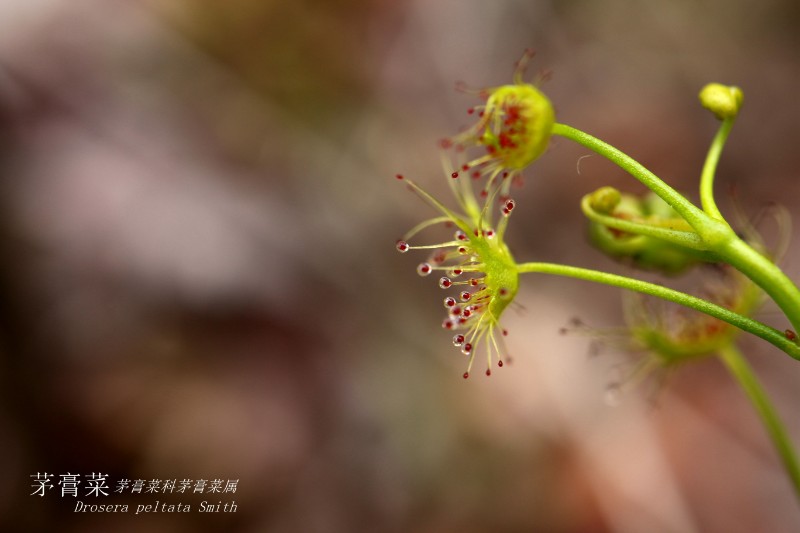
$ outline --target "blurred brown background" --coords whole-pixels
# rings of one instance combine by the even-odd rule
[[[515,364],[487,378],[461,379],[464,362],[440,327],[442,291],[413,271],[420,258],[395,253],[393,241],[431,211],[391,177],[401,171],[442,196],[445,192],[435,140],[458,131],[475,100],[452,90],[457,79],[478,87],[509,82],[515,60],[527,46],[539,51],[531,68],[554,71],[544,86],[561,120],[591,132],[634,155],[674,186],[692,193],[716,122],[697,104],[696,93],[709,80],[737,84],[745,90],[746,104],[723,157],[718,180],[722,210],[730,209],[728,186],[734,183],[749,216],[776,199],[798,214],[800,41],[800,9],[794,0],[715,0],[704,2],[449,0],[228,1],[4,0],[0,6],[0,525],[3,531],[165,531],[476,533],[481,532],[788,532],[800,530],[800,507],[749,404],[716,360],[703,361],[675,372],[654,396],[647,386],[633,387],[610,407],[604,394],[629,356],[607,347],[595,358],[592,338],[558,333],[574,316],[605,332],[621,327],[620,292],[579,282],[529,276],[505,321]],[[606,183],[639,193],[642,187],[597,155],[577,161],[587,150],[560,139],[530,171],[507,236],[518,259],[554,261],[626,272],[587,246],[578,202],[582,194]],[[72,497],[30,495],[32,473],[104,472],[112,483],[120,479],[240,479],[235,498],[237,513],[206,515],[195,512],[200,496],[116,495],[96,503],[190,502],[192,514],[76,514]],[[775,400],[796,442],[800,442],[800,365],[756,339],[741,342]],[[783,264],[794,278],[800,267],[797,238]],[[787,326],[769,305],[758,317],[780,328]]]

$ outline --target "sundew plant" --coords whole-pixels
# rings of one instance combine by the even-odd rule
[[[609,285],[675,303],[694,311],[690,319],[674,320],[674,311],[630,296],[624,300],[632,347],[647,354],[638,369],[670,368],[706,357],[719,357],[756,409],[800,500],[800,468],[786,430],[761,384],[736,344],[741,331],[753,334],[800,361],[800,348],[796,332],[800,330],[800,290],[776,263],[782,251],[769,251],[752,225],[738,219],[733,226],[716,205],[714,187],[716,169],[724,146],[745,100],[740,88],[711,82],[699,92],[700,104],[720,123],[700,174],[698,206],[634,159],[610,144],[572,126],[558,122],[549,99],[536,84],[524,81],[525,67],[533,55],[529,50],[519,61],[511,84],[475,90],[463,89],[483,101],[467,111],[476,120],[469,129],[441,141],[444,174],[454,198],[446,202],[432,196],[416,182],[400,174],[396,177],[431,206],[435,215],[413,227],[394,244],[399,252],[423,251],[428,255],[417,267],[418,275],[435,277],[440,288],[445,289],[443,328],[451,332],[453,345],[467,357],[463,378],[468,378],[483,359],[487,376],[509,358],[503,339],[507,333],[501,324],[502,315],[516,297],[522,274],[556,275]],[[601,251],[638,269],[679,276],[704,263],[714,265],[720,274],[715,284],[700,297],[631,277],[569,265],[538,262],[517,262],[503,239],[517,202],[511,197],[511,185],[522,178],[522,172],[543,155],[552,136],[564,137],[612,161],[651,191],[641,198],[606,186],[585,195],[579,205],[587,218],[592,243]],[[751,318],[765,299],[771,299],[784,314],[777,328]],[[452,236],[441,243],[422,240],[432,226],[445,226]]]

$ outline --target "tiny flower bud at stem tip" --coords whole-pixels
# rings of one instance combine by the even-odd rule
[[[712,83],[705,86],[699,93],[699,98],[702,106],[711,111],[719,120],[723,120],[736,117],[743,104],[743,93],[740,88],[733,86],[727,86],[717,83]]]
[[[618,206],[621,200],[621,195],[620,191],[610,186],[606,186],[599,189],[592,193],[589,198],[589,202],[592,209],[601,214],[608,215]]]

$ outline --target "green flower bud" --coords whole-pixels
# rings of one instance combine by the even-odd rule
[[[511,183],[521,178],[521,172],[546,151],[555,121],[554,109],[549,99],[534,85],[523,81],[523,74],[527,64],[533,56],[533,51],[527,51],[517,65],[512,84],[480,89],[468,89],[462,86],[462,91],[474,93],[486,103],[472,107],[467,110],[468,115],[477,116],[477,122],[456,136],[442,140],[440,144],[443,149],[453,149],[457,155],[457,160],[465,162],[458,165],[461,171],[476,179],[487,178],[481,194],[485,196],[496,194],[501,197],[508,195]]]
[[[722,120],[736,117],[743,104],[743,93],[740,88],[733,86],[727,86],[717,83],[710,83],[703,88],[698,95],[702,106],[711,111],[718,119]]]
[[[548,98],[534,86],[529,84],[515,84],[500,87],[492,91],[487,100],[483,116],[476,127],[479,133],[476,139],[477,143],[484,146],[489,154],[493,155],[503,166],[513,170],[522,170],[540,156],[545,150],[548,144],[555,119],[553,108]]]
[[[590,221],[589,232],[590,239],[593,245],[608,255],[616,259],[627,262],[638,268],[655,271],[670,275],[679,274],[700,261],[702,257],[697,252],[654,237],[639,235],[606,226],[596,221]],[[621,193],[609,187],[603,187],[590,196],[590,205],[600,214],[639,223],[682,230],[689,229],[685,221],[667,204],[652,192],[641,198]],[[615,194],[619,195],[618,200],[613,202]],[[608,210],[604,209],[613,206]]]
[[[596,212],[607,215],[611,213],[620,203],[622,195],[617,189],[607,186],[599,189],[590,195],[590,205]]]

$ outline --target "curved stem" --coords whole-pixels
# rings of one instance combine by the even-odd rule
[[[581,202],[582,212],[591,220],[607,227],[633,234],[653,237],[681,246],[695,250],[705,251],[706,247],[698,235],[694,232],[674,229],[613,217],[599,213],[591,208],[591,195],[585,195]],[[684,220],[679,221],[685,225]]]
[[[702,171],[700,185],[700,197],[703,210],[710,216],[721,221],[725,220],[718,208],[715,201],[713,191],[713,184],[716,170],[722,150],[734,123],[734,118],[728,118],[723,121],[709,149]]]
[[[796,495],[800,500],[800,466],[787,431],[780,419],[775,409],[744,356],[734,345],[730,344],[720,349],[720,355],[724,363],[746,394],[756,410],[764,425],[778,453],[794,489]]]
[[[795,329],[800,328],[800,291],[778,266],[762,254],[740,239],[736,238],[723,245],[720,254],[732,265],[750,278],[767,292],[785,313]],[[728,118],[723,120],[708,152],[701,175],[700,190],[701,203],[705,212],[713,218],[726,223],[715,202],[713,190],[714,177],[721,153],[734,123],[735,118]]]
[[[605,157],[625,170],[654,192],[678,212],[694,229],[706,245],[706,249],[732,265],[760,286],[776,303],[786,315],[795,330],[800,332],[800,290],[774,263],[741,240],[724,220],[714,218],[696,206],[631,157],[612,146],[594,137],[575,128],[562,124],[554,124],[552,133],[566,137],[588,148]],[[723,140],[716,139],[711,149],[721,151]],[[716,166],[717,153],[706,165],[713,170]],[[714,184],[712,178],[706,178],[706,188]]]
[[[721,245],[716,252],[729,263],[756,283],[778,304],[795,329],[800,328],[800,291],[779,267],[768,258],[737,237]],[[710,216],[727,224],[714,199],[714,178],[721,153],[734,122],[734,118],[725,118],[709,148],[700,178],[700,200],[704,211]]]
[[[722,258],[757,284],[770,296],[786,315],[795,330],[800,332],[800,291],[791,279],[772,261],[737,237],[724,244],[720,249],[715,251]]]
[[[564,265],[548,263],[531,262],[517,265],[518,273],[542,273],[569,277],[614,286],[647,294],[671,301],[694,309],[724,321],[732,325],[757,336],[771,343],[795,359],[800,360],[800,346],[794,342],[786,338],[785,334],[764,324],[697,297],[659,285],[627,277],[594,270]]]
[[[677,212],[696,230],[707,223],[708,218],[703,211],[693,204],[682,195],[633,158],[614,147],[580,130],[564,124],[557,123],[553,126],[552,133],[556,135],[560,135],[570,139],[605,157],[622,168],[658,195]]]

